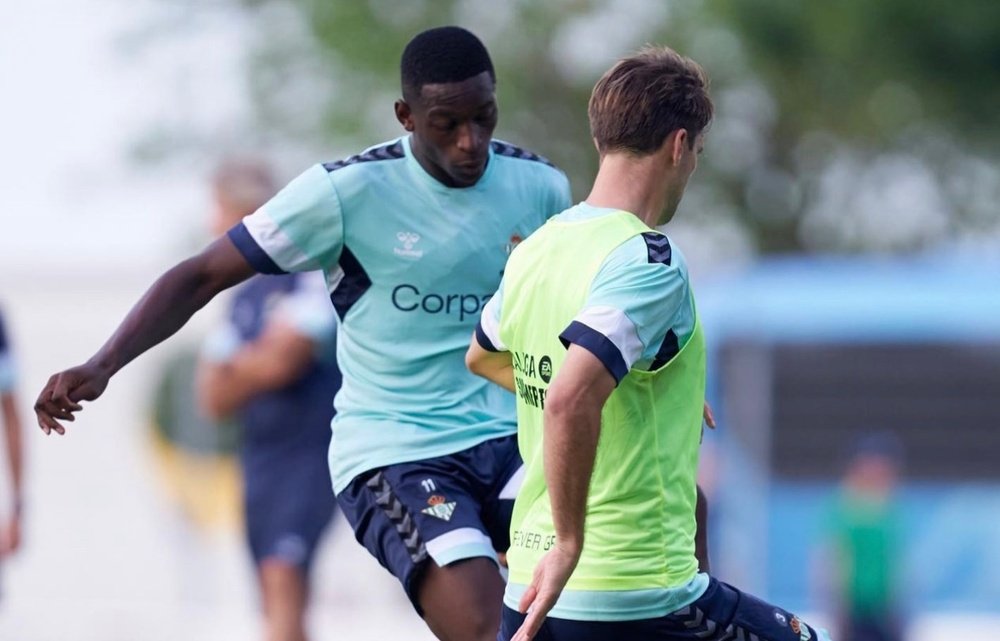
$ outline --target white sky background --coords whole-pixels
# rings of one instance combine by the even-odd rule
[[[183,120],[212,124],[240,112],[241,90],[239,21],[215,19],[214,28],[196,30],[191,38],[175,33],[165,38],[141,31],[155,21],[170,24],[169,3],[153,0],[130,2],[110,0],[35,0],[5,3],[0,16],[0,265],[67,264],[113,259],[124,262],[166,255],[179,237],[202,224],[208,203],[203,175],[214,159],[180,168],[134,169],[126,153],[140,136],[164,122]]]
[[[44,438],[35,425],[29,405],[49,374],[83,360],[92,353],[157,274],[208,237],[205,222],[210,203],[205,178],[219,149],[187,153],[166,163],[136,167],[127,152],[150,131],[230,133],[247,123],[241,63],[247,33],[237,16],[203,2],[194,18],[186,15],[184,3],[161,0],[36,0],[0,4],[0,293],[21,368],[20,407],[26,428],[27,506],[23,549],[0,568],[0,639],[15,641],[244,640],[258,637],[255,593],[240,532],[210,537],[194,532],[167,495],[150,455],[147,422],[150,393],[157,368],[172,347],[155,349],[119,374],[101,402],[89,406],[64,438]],[[342,521],[317,558],[316,603],[310,621],[316,639],[430,638],[396,584],[356,542]],[[171,341],[173,347],[197,342],[214,312],[208,310]],[[0,457],[0,516],[8,507],[6,471]]]

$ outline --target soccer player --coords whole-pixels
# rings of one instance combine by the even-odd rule
[[[520,449],[527,468],[513,513],[509,569],[500,639],[561,641],[678,640],[810,641],[818,634],[798,618],[699,572],[695,554],[696,473],[705,391],[705,348],[683,256],[665,235],[653,229],[672,218],[697,161],[713,111],[703,70],[695,63],[666,48],[649,48],[616,64],[595,86],[589,107],[592,134],[600,156],[599,174],[586,201],[556,216],[518,247],[508,262],[501,287],[484,309],[466,358],[471,370],[517,392]]]
[[[10,475],[13,498],[10,512],[5,521],[0,522],[0,559],[16,552],[21,542],[21,518],[23,510],[24,480],[20,417],[17,407],[17,399],[15,392],[16,374],[4,322],[2,311],[0,311],[0,419],[3,423],[5,437],[3,445],[6,452],[8,471]]]
[[[494,552],[507,550],[510,512],[521,463],[515,441],[514,397],[466,371],[463,355],[483,305],[497,288],[509,249],[570,204],[566,176],[535,154],[491,138],[498,119],[493,65],[483,44],[464,28],[442,27],[420,33],[406,46],[401,60],[402,98],[395,103],[395,115],[408,134],[341,161],[313,166],[203,252],[163,274],[108,341],[87,363],[52,376],[37,400],[36,412],[43,431],[62,433],[82,402],[101,395],[111,376],[132,359],[173,333],[218,292],[258,272],[277,273],[323,269],[340,319],[336,352],[344,383],[337,395],[329,462],[337,499],[360,542],[400,580],[415,607],[439,639],[494,640],[499,623],[503,584]]]
[[[332,519],[336,504],[330,485],[326,454],[329,445],[334,396],[342,380],[333,355],[336,320],[321,273],[312,272],[250,278],[237,289],[227,323],[209,335],[198,366],[196,387],[202,409],[214,419],[237,417],[242,431],[240,454],[243,480],[246,535],[257,572],[264,614],[267,641],[304,641],[309,572],[320,537]],[[268,200],[276,190],[269,168],[251,160],[229,160],[215,172],[213,184],[216,205],[213,228],[221,235]]]

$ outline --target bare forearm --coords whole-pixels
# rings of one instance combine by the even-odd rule
[[[474,334],[466,355],[466,366],[471,372],[492,382],[511,392],[515,392],[515,383],[511,352],[497,352],[489,351],[480,346]]]
[[[595,459],[600,428],[600,407],[553,407],[550,403],[546,406],[545,419],[544,458],[546,480],[549,490],[554,524],[557,540],[577,548],[582,547],[588,492]]]
[[[0,404],[2,408],[5,430],[5,442],[13,492],[16,504],[23,499],[23,480],[24,476],[23,461],[22,428],[14,394],[0,394]]]
[[[237,353],[230,366],[230,373],[238,387],[247,389],[249,395],[261,392],[281,389],[288,386],[302,376],[310,363],[311,350],[302,355],[292,354],[275,354],[273,351],[251,343]]]
[[[231,369],[228,365],[211,363],[212,364],[201,363],[199,367],[197,385],[197,394],[199,407],[206,416],[216,420],[227,418],[239,410],[249,399],[251,395],[248,391],[234,384]]]
[[[113,374],[139,355],[173,335],[200,309],[220,291],[239,282],[249,275],[249,270],[244,278],[236,278],[229,274],[213,274],[206,267],[204,257],[198,256],[182,262],[167,272],[157,280],[132,309],[112,336],[92,358],[90,362]]]
[[[315,346],[313,341],[297,330],[278,322],[268,327],[264,334],[252,342],[244,345],[226,362],[203,362],[199,368],[199,393],[201,406],[210,415],[217,418],[227,416],[238,410],[257,394],[286,388],[305,375],[312,363]]]
[[[512,393],[516,391],[515,386],[513,369],[512,365],[502,365],[490,370],[476,373],[486,379]]]

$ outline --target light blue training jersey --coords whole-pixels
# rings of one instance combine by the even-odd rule
[[[408,136],[334,163],[315,165],[300,175],[264,206],[229,232],[229,237],[253,267],[264,274],[323,269],[340,322],[336,357],[344,379],[337,397],[329,459],[334,490],[339,492],[361,472],[396,463],[432,458],[456,452],[516,431],[514,396],[467,371],[463,358],[481,310],[498,286],[508,254],[514,245],[571,203],[567,177],[541,157],[501,141],[492,141],[486,172],[474,186],[449,189],[426,172],[411,153]]]

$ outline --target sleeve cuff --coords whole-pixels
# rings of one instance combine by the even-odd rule
[[[573,321],[559,336],[561,342],[567,349],[570,343],[575,344],[589,351],[601,361],[615,379],[616,383],[620,383],[629,370],[627,365],[621,353],[612,341],[604,335],[588,326],[577,321]]]
[[[490,352],[498,352],[502,351],[494,345],[484,330],[480,321],[476,324],[475,333],[476,339],[480,347]]]
[[[241,222],[236,225],[228,231],[227,235],[236,248],[253,268],[259,273],[268,274],[283,274],[287,273],[276,264],[271,258],[260,246],[252,236],[246,226]]]

